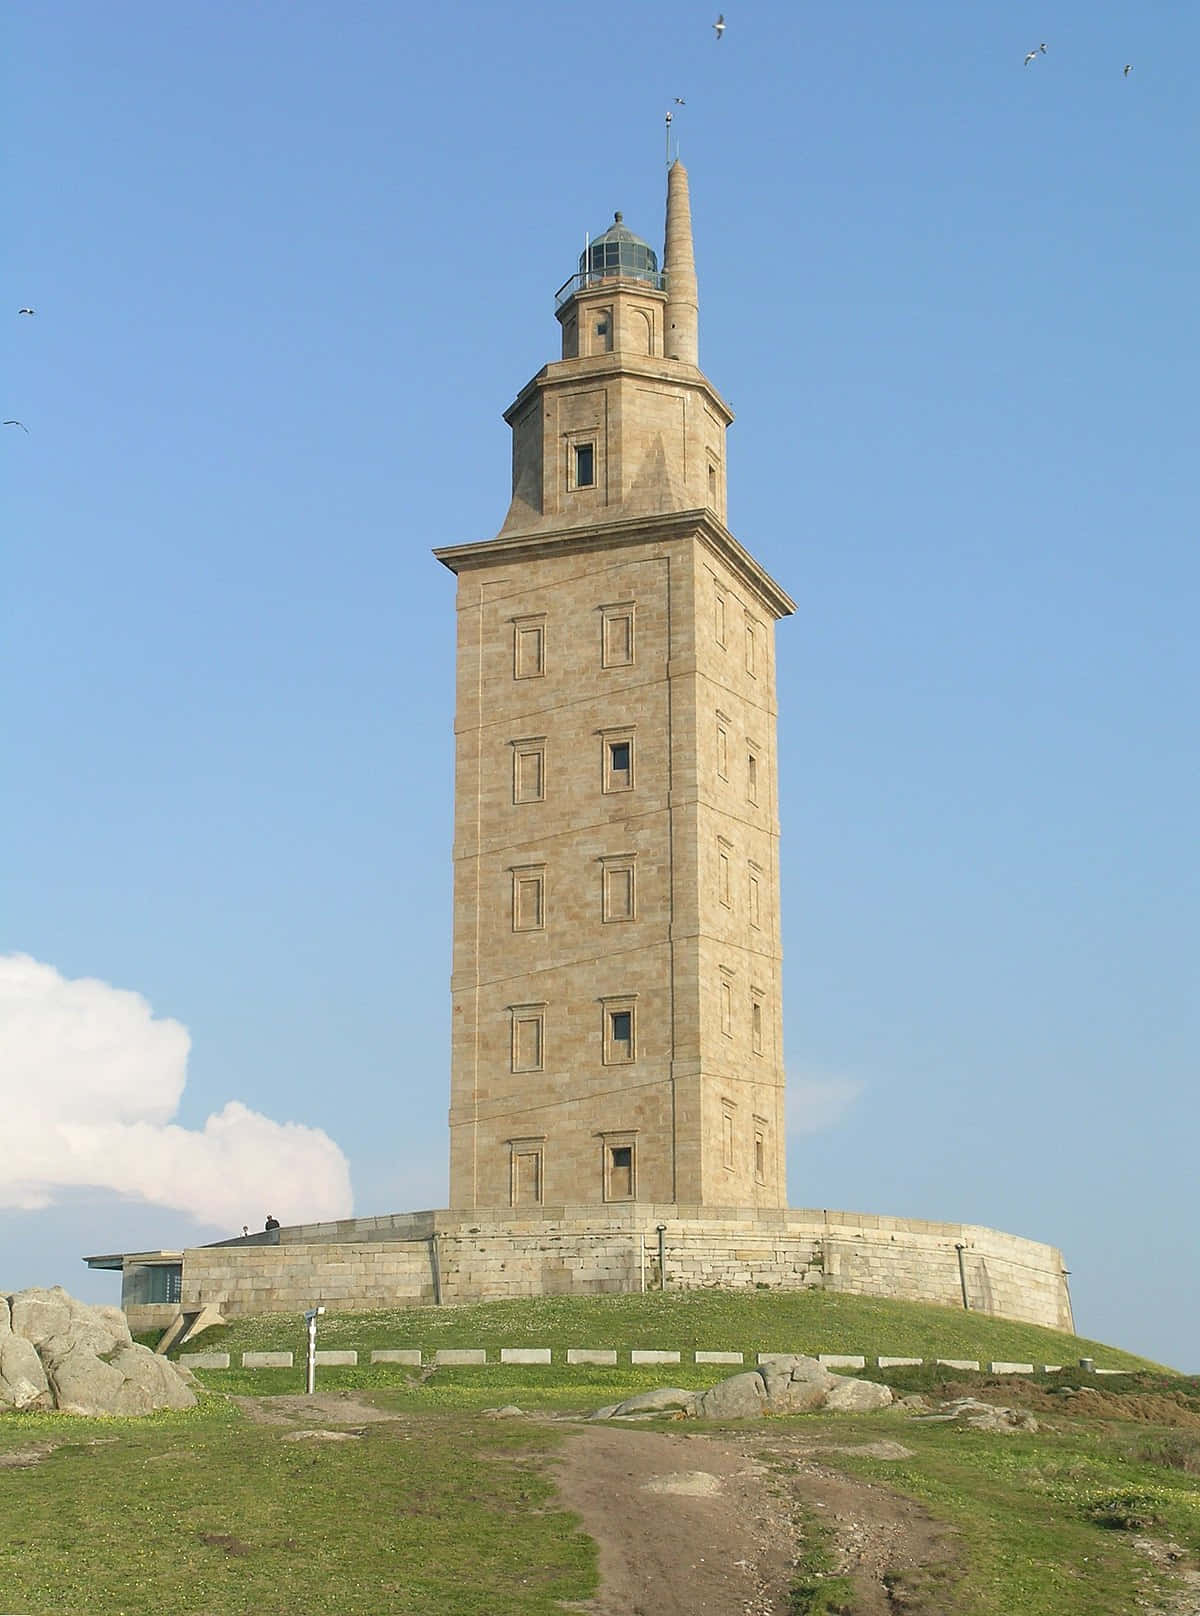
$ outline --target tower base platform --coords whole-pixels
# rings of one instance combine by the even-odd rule
[[[358,1311],[555,1295],[589,1295],[659,1289],[809,1289],[943,1304],[1068,1331],[1074,1328],[1063,1253],[1049,1245],[980,1226],[819,1209],[716,1208],[633,1202],[517,1209],[437,1210],[287,1227],[181,1252],[147,1252],[86,1259],[92,1267],[122,1268],[122,1303],[133,1329],[151,1329],[163,1322],[163,1271],[174,1292],[168,1312],[215,1305],[226,1318],[305,1310],[319,1302],[332,1311]]]

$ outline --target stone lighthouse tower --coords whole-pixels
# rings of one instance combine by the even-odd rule
[[[436,552],[458,578],[458,616],[450,1207],[520,1209],[645,1202],[703,1209],[785,1207],[774,623],[795,606],[725,527],[728,407],[698,366],[698,303],[687,174],[677,160],[669,170],[664,262],[617,217],[556,296],[562,358],[541,368],[505,413],[513,435],[512,504],[496,538]]]

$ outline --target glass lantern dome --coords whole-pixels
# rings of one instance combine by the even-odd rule
[[[625,278],[641,279],[657,285],[659,280],[657,255],[651,248],[624,225],[622,213],[617,212],[609,229],[592,241],[587,250],[579,259],[579,273],[594,276],[610,276],[619,275]]]
[[[641,281],[656,288],[662,288],[663,278],[659,271],[657,255],[651,247],[624,225],[622,213],[618,211],[611,226],[602,234],[593,239],[578,260],[578,273],[567,281],[555,297],[559,307],[573,294],[598,281],[617,277]]]

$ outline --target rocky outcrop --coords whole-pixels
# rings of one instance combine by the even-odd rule
[[[132,1341],[126,1318],[119,1308],[87,1305],[70,1296],[62,1287],[32,1288],[0,1297],[0,1409],[58,1410],[81,1415],[141,1415],[161,1408],[184,1409],[196,1404],[187,1372]]]
[[[1015,1431],[1036,1432],[1039,1428],[1037,1419],[1028,1412],[992,1404],[970,1397],[966,1397],[941,1404],[937,1413],[916,1416],[923,1423],[953,1423],[975,1429],[1006,1434]]]
[[[636,1395],[621,1403],[598,1411],[592,1418],[635,1418],[658,1412],[677,1411],[688,1416],[707,1419],[737,1419],[821,1411],[862,1413],[890,1406],[894,1396],[888,1386],[831,1373],[815,1359],[797,1354],[768,1359],[753,1371],[739,1373],[701,1392],[687,1392],[678,1388],[664,1388]]]

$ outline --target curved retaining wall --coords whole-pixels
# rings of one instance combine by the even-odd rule
[[[760,1211],[635,1204],[544,1208],[534,1216],[515,1216],[512,1210],[436,1211],[293,1227],[183,1252],[180,1305],[186,1310],[214,1303],[229,1317],[302,1310],[318,1302],[343,1311],[548,1295],[638,1291],[659,1286],[657,1225],[662,1224],[667,1288],[808,1288],[963,1306],[963,1285],[972,1310],[1071,1331],[1073,1322],[1062,1253],[1051,1246],[983,1227],[826,1210]],[[131,1296],[125,1304],[132,1321],[137,1305]]]

